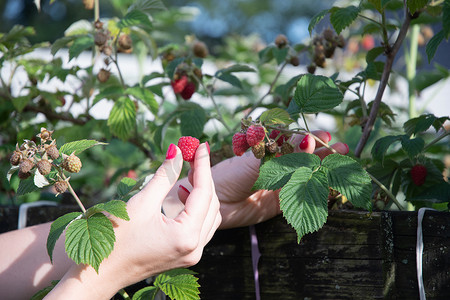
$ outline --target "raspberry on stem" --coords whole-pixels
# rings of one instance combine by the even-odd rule
[[[246,135],[246,134],[242,132],[238,132],[233,135],[232,141],[233,153],[237,156],[242,156],[250,147],[247,142]]]
[[[265,130],[263,126],[259,125],[252,125],[247,129],[246,136],[247,142],[249,146],[254,146],[258,144],[260,142],[264,140],[265,134]]]
[[[199,140],[197,138],[190,136],[182,136],[178,141],[178,146],[180,149],[182,153],[183,160],[187,161],[188,162],[193,162],[194,160],[196,151],[200,144]]]

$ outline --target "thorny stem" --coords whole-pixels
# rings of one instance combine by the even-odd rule
[[[389,196],[399,209],[399,210],[403,211],[404,209],[396,198],[390,191],[390,190],[374,177],[373,175],[366,171],[367,173],[374,182]]]
[[[212,101],[214,106],[217,113],[217,118],[223,125],[230,134],[233,133],[233,130],[228,126],[223,117],[219,109],[219,107],[210,89],[209,89],[204,85],[203,81],[198,78],[197,75],[193,74],[193,76],[197,82],[197,83],[201,85],[202,87],[207,93],[209,97]]]
[[[60,173],[63,179],[67,182],[69,191],[75,199],[78,205],[84,214],[86,213],[86,210],[84,206],[79,198],[73,189],[71,185],[64,174],[64,173],[60,172],[62,173]]]
[[[405,12],[405,19],[399,32],[397,39],[392,47],[388,44],[385,45],[385,51],[387,56],[381,79],[370,113],[369,117],[367,121],[363,127],[363,132],[361,137],[355,150],[355,156],[359,158],[369,138],[373,128],[375,122],[385,89],[387,85],[390,74],[395,57],[397,53],[400,48],[402,43],[406,36],[411,20],[411,16],[406,7]]]

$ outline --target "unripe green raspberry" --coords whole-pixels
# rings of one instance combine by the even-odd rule
[[[78,173],[80,170],[82,166],[81,160],[76,156],[75,156],[73,152],[70,156],[65,157],[63,161],[62,166],[66,171],[73,173]]]
[[[292,144],[286,141],[287,142],[285,142],[281,145],[281,149],[280,152],[282,155],[289,154],[294,152],[294,148]]]

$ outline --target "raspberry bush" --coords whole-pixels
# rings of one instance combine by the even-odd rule
[[[400,1],[364,0],[356,4],[344,2],[319,12],[311,19],[307,29],[310,35],[303,43],[293,43],[283,32],[267,43],[254,36],[232,36],[224,38],[219,46],[211,47],[207,41],[192,35],[179,39],[174,36],[173,24],[187,12],[181,9],[166,8],[160,0],[135,0],[131,5],[119,4],[122,15],[100,18],[101,6],[93,10],[92,19],[76,21],[54,43],[30,43],[36,29],[17,25],[11,31],[0,35],[0,69],[11,70],[8,76],[0,75],[2,157],[2,168],[8,180],[1,183],[0,203],[18,203],[40,199],[62,199],[73,192],[75,201],[97,208],[85,210],[83,222],[100,210],[112,210],[125,217],[124,211],[105,201],[114,197],[124,201],[139,189],[143,179],[125,177],[131,172],[142,178],[154,172],[164,159],[165,150],[182,136],[210,143],[213,163],[249,152],[261,161],[260,174],[253,188],[279,191],[281,207],[285,218],[296,230],[299,238],[320,228],[326,221],[329,209],[350,208],[367,210],[380,209],[415,209],[425,206],[446,210],[450,197],[448,156],[449,115],[435,116],[419,106],[418,97],[425,89],[445,80],[450,74],[446,68],[436,64],[433,69],[416,72],[419,63],[431,63],[440,43],[449,38],[450,1]],[[350,152],[347,156],[334,153],[321,160],[313,154],[295,153],[291,138],[298,133],[316,138],[311,131],[322,128],[315,120],[322,115],[334,120],[333,140],[349,144]],[[391,92],[401,92],[395,82],[406,82],[405,107],[399,108],[388,103],[387,86]],[[126,59],[147,57],[153,64],[140,60],[139,69],[130,71]],[[81,214],[72,214],[58,221],[55,226],[60,230]],[[25,56],[47,46],[50,58]],[[62,231],[56,230],[49,238],[50,247]],[[435,33],[428,23],[430,19],[440,21]],[[87,52],[92,59],[86,64],[80,63]],[[88,147],[107,143],[108,147],[95,147],[85,152]],[[95,193],[97,201],[83,196]],[[90,262],[96,268],[100,262]],[[104,117],[95,116],[100,110]]]

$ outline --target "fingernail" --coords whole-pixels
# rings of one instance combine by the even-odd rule
[[[330,133],[329,132],[325,132],[328,134],[329,140],[327,141],[331,141],[332,138]]]
[[[186,193],[190,194],[190,191],[185,187],[183,185],[179,185],[179,188],[183,189]]]
[[[168,148],[166,155],[166,159],[172,159],[176,156],[177,152],[176,146],[172,143]]]
[[[349,151],[349,146],[347,144],[343,144],[346,146],[347,150],[348,151],[344,154],[348,154],[350,150]]]
[[[210,147],[208,142],[206,140],[205,144],[207,148],[208,152],[209,155],[210,153]]]
[[[306,135],[301,142],[299,146],[299,147],[301,150],[305,150],[308,146],[309,143],[308,140],[309,135]]]

